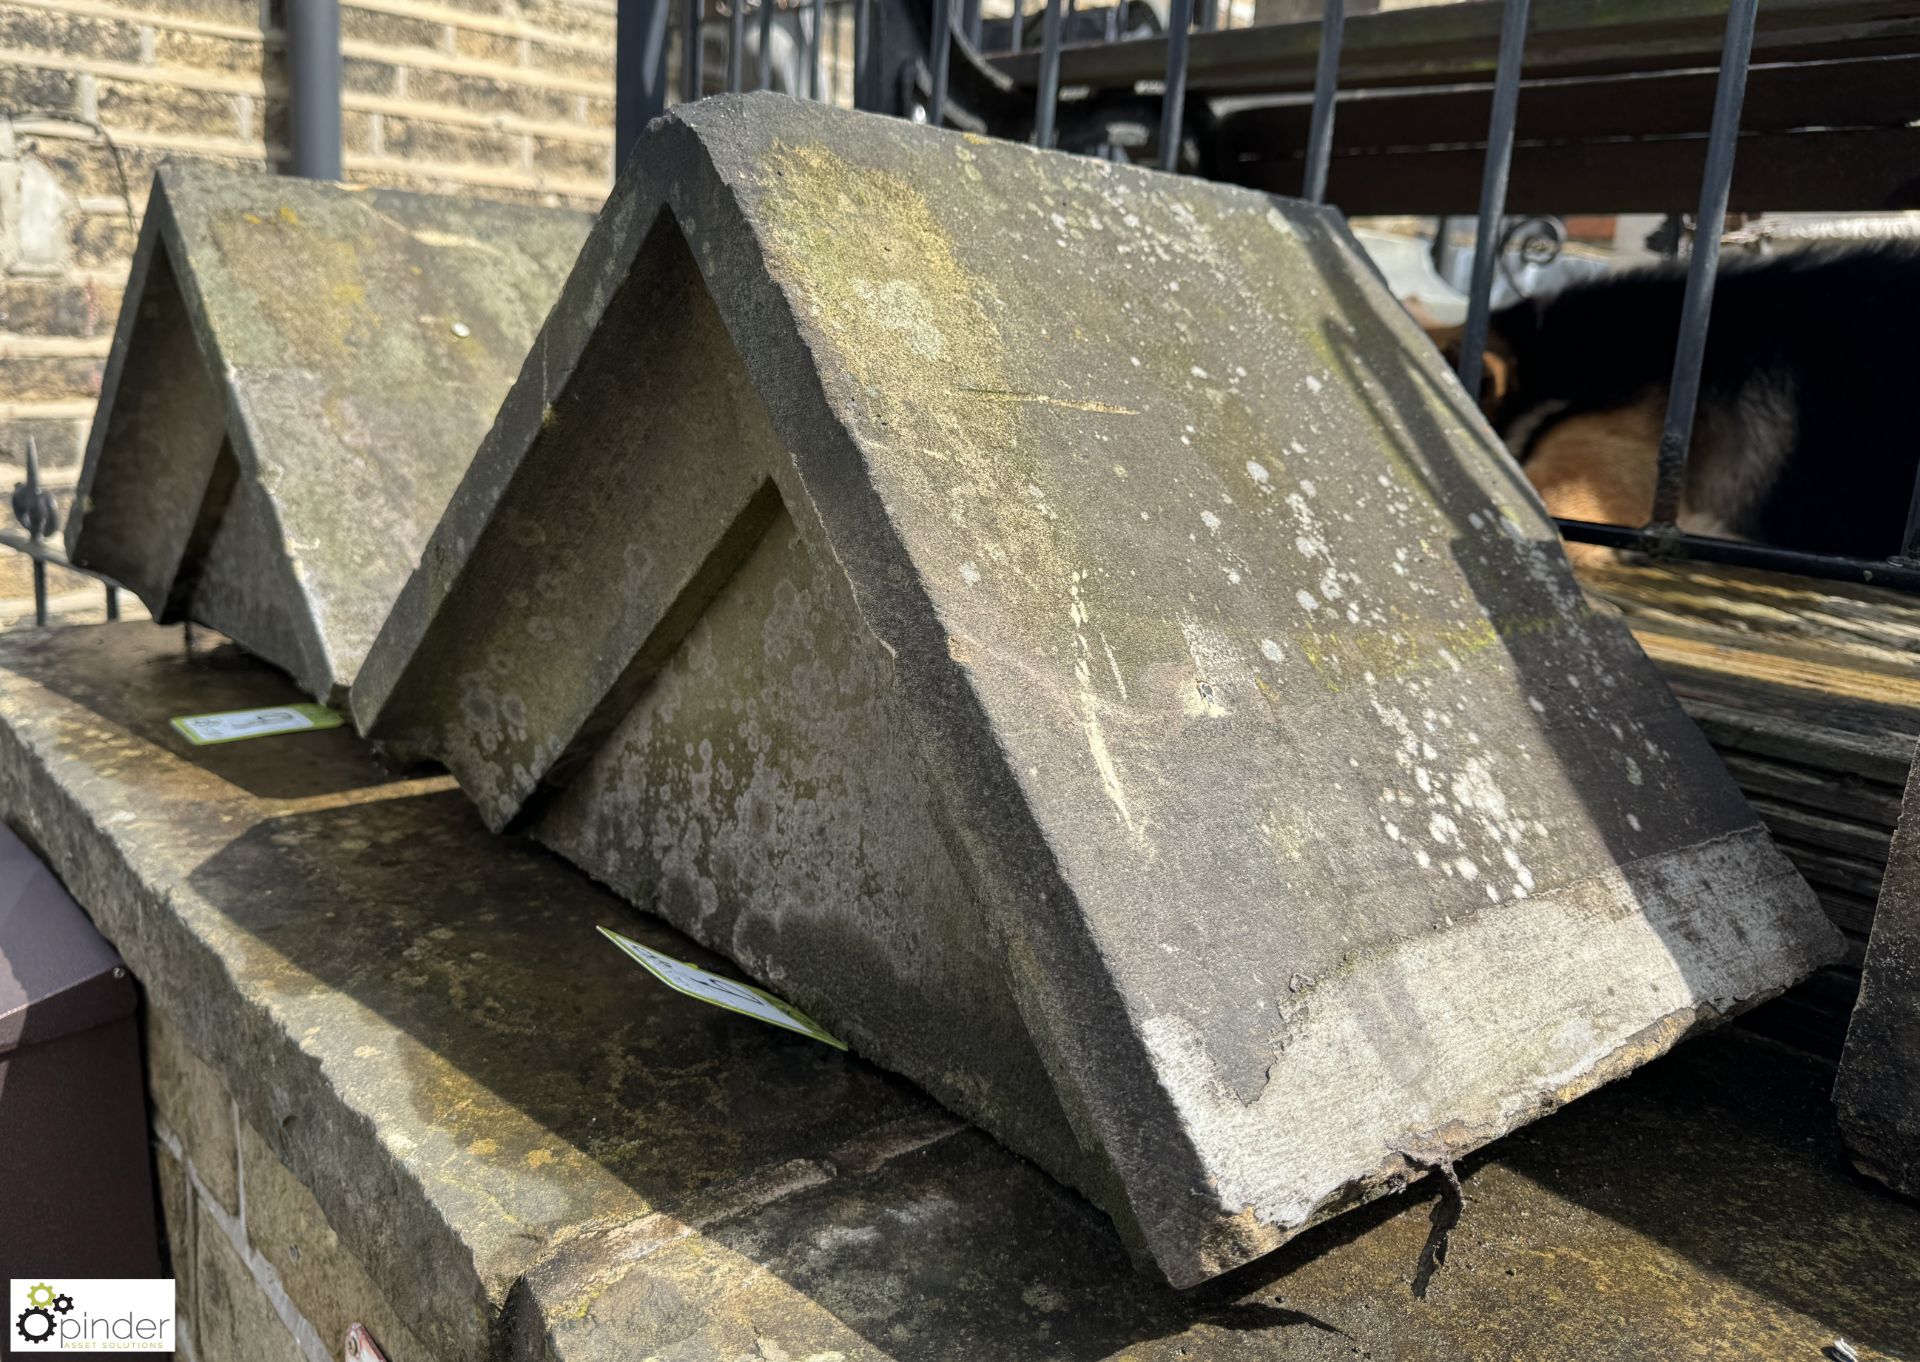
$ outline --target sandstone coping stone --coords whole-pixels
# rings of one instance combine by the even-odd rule
[[[164,632],[132,622],[0,638],[0,815],[36,844],[227,1090],[247,1128],[305,1185],[328,1224],[433,1358],[573,1361],[835,1359],[841,1362],[1300,1362],[1362,1355],[1419,1362],[1476,1356],[1570,1362],[1809,1357],[1841,1335],[1869,1359],[1920,1350],[1910,1286],[1920,1272],[1920,1211],[1852,1177],[1830,1120],[1825,1067],[1733,1030],[1702,1039],[1460,1165],[1467,1205],[1424,1300],[1412,1294],[1441,1203],[1413,1192],[1373,1204],[1204,1289],[1179,1293],[1136,1274],[1109,1222],[1083,1200],[870,1062],[659,989],[593,931],[611,924],[662,951],[724,969],[713,956],[521,839],[489,836],[445,781],[394,780],[345,729],[194,750],[168,728],[172,714],[289,701],[287,678],[228,647],[188,655]]]
[[[660,914],[1097,1201],[1177,1285],[1198,1282],[1589,1090],[1838,954],[1838,937],[1621,624],[1584,605],[1543,508],[1330,209],[783,99],[749,95],[676,110],[643,136],[513,389],[360,673],[351,701],[362,729],[400,753],[443,759],[493,827],[517,825]]]
[[[1873,920],[1864,962],[1861,989],[1851,1018],[1834,1093],[1840,1125],[1856,1167],[1910,1197],[1920,1197],[1920,792],[1914,773],[1910,773]]]
[[[67,530],[69,555],[134,590],[157,620],[191,619],[218,629],[283,667],[322,702],[343,697],[553,301],[592,218],[581,212],[332,184],[201,166],[166,164],[156,174]]]

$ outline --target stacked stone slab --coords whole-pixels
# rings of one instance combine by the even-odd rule
[[[215,627],[288,671],[320,700],[341,699],[523,360],[592,219],[580,213],[170,165],[157,172],[68,530],[70,556],[132,588],[160,621],[188,619]]]
[[[1910,774],[1869,938],[1860,992],[1848,1029],[1834,1094],[1842,1133],[1856,1167],[1907,1196],[1920,1197],[1920,796],[1914,775]]]
[[[521,826],[637,903],[655,910],[1093,1198],[1177,1285],[1198,1282],[1575,1097],[1833,957],[1836,935],[1619,623],[1584,607],[1543,512],[1329,210],[766,96],[705,101],[650,128],[352,690],[355,718],[389,748],[447,762],[493,827]]]

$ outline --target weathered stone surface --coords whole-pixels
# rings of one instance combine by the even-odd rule
[[[591,222],[586,214],[168,164],[157,173],[67,534],[70,555],[132,587],[159,620],[190,618],[221,630],[289,671],[322,701],[343,695],[512,379]]]
[[[366,1326],[391,1362],[431,1362],[430,1353],[399,1320],[386,1296],[344,1246],[310,1191],[298,1181],[252,1128],[242,1122],[240,1132],[243,1178],[246,1191],[246,1235],[251,1246],[271,1265],[291,1304],[329,1346],[338,1346],[354,1322]]]
[[[198,1223],[195,1231],[194,1298],[190,1307],[194,1322],[193,1336],[196,1362],[305,1362],[298,1343],[260,1288],[233,1244],[214,1219],[206,1202],[197,1202]]]
[[[1836,954],[1837,937],[1622,627],[1585,609],[1540,506],[1328,210],[774,98],[746,97],[680,110],[649,131],[353,689],[355,716],[379,741],[444,759],[495,827],[518,821],[600,879],[657,911],[1091,1196],[1180,1284],[1200,1281],[1602,1083]]]
[[[1834,1093],[1840,1125],[1855,1164],[1866,1173],[1907,1196],[1920,1197],[1920,792],[1920,779],[1910,774],[1871,928],[1860,993],[1852,1015]]]
[[[239,1179],[236,1128],[232,1102],[219,1077],[186,1046],[177,1030],[151,1006],[144,1011],[146,1065],[149,1096],[160,1124],[176,1138],[207,1190],[228,1215],[239,1215]]]
[[[176,1305],[189,1307],[178,1311],[177,1330],[191,1356],[196,1350],[193,1327],[195,1234],[197,1217],[193,1193],[185,1166],[165,1144],[155,1141],[153,1145],[155,1172],[163,1232],[168,1256],[163,1272],[176,1281]]]
[[[1827,1072],[1775,1046],[1729,1032],[1702,1040],[1462,1163],[1467,1208],[1424,1301],[1412,1296],[1433,1197],[1397,1196],[1303,1237],[1269,1259],[1189,1293],[1138,1277],[1107,1220],[1077,1196],[871,1064],[654,987],[592,931],[608,922],[678,957],[714,959],[520,839],[489,837],[445,782],[393,782],[345,730],[190,750],[169,733],[170,714],[288,701],[288,681],[228,648],[188,658],[158,630],[131,624],[0,638],[0,814],[30,834],[187,1038],[214,1064],[245,1119],[309,1190],[340,1239],[434,1356],[467,1359],[895,1359],[899,1362],[1297,1362],[1362,1355],[1415,1362],[1476,1358],[1572,1362],[1813,1357],[1837,1335],[1871,1358],[1920,1352],[1910,1286],[1920,1270],[1920,1212],[1851,1176],[1830,1119]]]

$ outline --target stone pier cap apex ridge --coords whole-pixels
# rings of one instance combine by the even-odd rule
[[[284,669],[321,701],[342,698],[522,362],[592,222],[584,213],[166,164],[156,174],[68,529],[69,554],[134,590],[161,622],[185,618],[212,626]]]
[[[1333,212],[1229,188],[762,95],[707,100],[656,121],[641,140],[546,325],[353,688],[355,717],[380,742],[445,761],[494,827],[517,824],[638,904],[656,911],[1087,1195],[1178,1285],[1214,1276],[1643,1062],[1692,1029],[1791,984],[1837,952],[1834,932],[1619,622],[1586,608],[1541,508]]]

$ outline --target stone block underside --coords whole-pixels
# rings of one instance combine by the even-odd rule
[[[445,761],[494,827],[516,824],[716,950],[1095,1200],[1177,1285],[1208,1279],[1645,1061],[1694,1028],[1789,985],[1836,952],[1835,934],[1620,624],[1586,609],[1539,505],[1331,212],[1266,196],[771,98],[705,100],[650,129],[353,688],[355,718],[380,743]]]
[[[72,558],[131,587],[160,621],[188,619],[215,627],[290,672],[317,699],[341,699],[512,380],[592,221],[584,214],[168,164],[157,173],[67,533]]]
[[[1871,929],[1859,997],[1852,1014],[1834,1094],[1840,1127],[1856,1167],[1895,1190],[1920,1199],[1920,793],[1910,774]]]

